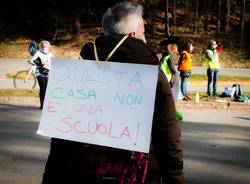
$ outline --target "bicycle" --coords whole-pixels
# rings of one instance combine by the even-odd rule
[[[17,72],[13,79],[13,83],[14,87],[18,89],[18,88],[33,89],[35,88],[37,81],[35,74],[37,69],[37,66],[31,66],[28,70],[24,70]]]
[[[13,84],[15,88],[17,88],[34,89],[36,85],[37,81],[36,76],[35,74],[38,68],[37,66],[33,65],[27,70],[22,70],[17,72],[13,79]],[[29,44],[28,49],[30,56],[34,56],[34,55],[38,49],[38,47],[35,41],[33,41]]]

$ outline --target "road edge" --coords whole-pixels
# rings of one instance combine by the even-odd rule
[[[220,110],[239,111],[243,111],[250,112],[250,103],[234,102],[230,101],[220,102],[214,101],[216,102],[201,102],[197,103],[191,102],[181,101],[177,101],[176,104],[176,109],[178,110],[185,109],[204,110],[209,110],[207,109],[216,110]],[[33,97],[0,97],[0,104],[18,104],[23,105],[28,104],[30,105],[39,106],[39,98]]]

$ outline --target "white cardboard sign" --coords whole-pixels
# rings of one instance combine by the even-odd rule
[[[53,58],[46,94],[44,105],[39,127],[37,133],[41,135],[75,141],[111,147],[148,153],[149,151],[156,87],[158,76],[158,66],[154,65],[130,64],[126,63],[106,62],[100,62],[101,66],[99,69],[95,61],[81,61],[74,59],[65,59]]]

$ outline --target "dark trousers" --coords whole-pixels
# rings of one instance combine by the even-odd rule
[[[47,86],[48,78],[48,77],[40,75],[38,76],[37,77],[38,82],[40,89],[39,93],[40,103],[40,109],[44,108],[43,107],[44,100]]]

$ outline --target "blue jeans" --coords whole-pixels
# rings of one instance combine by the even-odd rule
[[[210,96],[212,95],[212,91],[213,91],[213,95],[217,95],[218,89],[217,83],[218,81],[219,69],[212,69],[208,68],[207,71],[208,82],[207,87],[207,95]],[[213,89],[212,87],[213,85]]]
[[[187,94],[187,88],[188,78],[190,77],[185,77],[181,76],[181,92],[183,96],[186,96]]]

